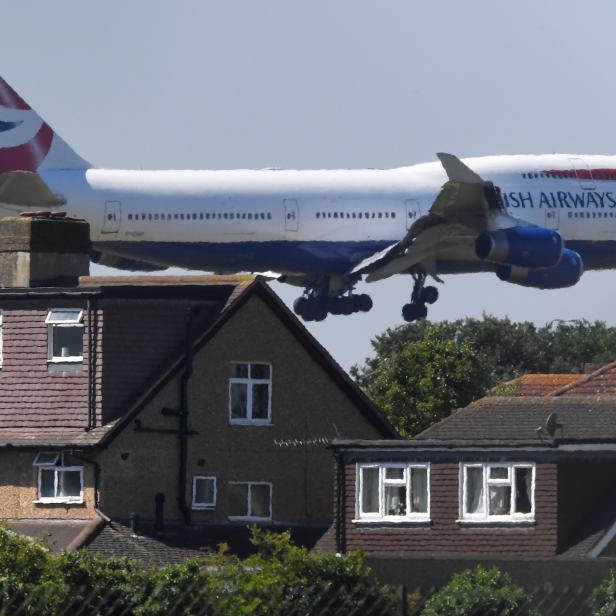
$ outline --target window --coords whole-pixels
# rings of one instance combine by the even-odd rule
[[[264,482],[230,482],[228,487],[229,519],[272,520],[272,484]]]
[[[235,423],[267,424],[271,423],[271,365],[263,363],[232,363],[230,367],[229,392],[230,422]]]
[[[193,494],[192,509],[210,509],[215,507],[216,501],[216,478],[211,476],[195,476],[193,479]]]
[[[429,464],[409,464],[405,465],[397,464],[367,464],[359,466],[358,480],[359,490],[357,496],[357,507],[358,519],[362,521],[389,521],[393,522],[416,521],[429,521]]]
[[[81,362],[83,358],[83,310],[79,309],[51,309],[48,314],[46,320],[48,327],[48,360],[52,362]]]
[[[55,452],[42,452],[36,455],[33,465],[38,468],[38,503],[83,503],[83,466],[82,462],[66,452],[59,453]]]
[[[534,501],[535,465],[530,463],[514,464],[495,463],[493,464],[463,464],[461,472],[462,485],[461,496],[461,518],[465,520],[494,522],[505,521],[522,521],[534,518]]]

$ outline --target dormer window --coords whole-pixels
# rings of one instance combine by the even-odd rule
[[[33,464],[38,470],[38,503],[83,503],[83,463],[68,452],[40,452],[36,457]]]
[[[51,309],[48,314],[46,319],[46,323],[48,327],[48,360],[51,362],[83,362],[83,310],[79,309]]]

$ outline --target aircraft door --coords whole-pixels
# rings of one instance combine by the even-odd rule
[[[559,212],[558,208],[546,208],[545,211],[545,226],[550,229],[559,230],[560,219]]]
[[[103,233],[116,233],[119,231],[121,222],[121,203],[118,201],[106,201],[104,209],[104,216],[103,225],[101,231]]]
[[[571,158],[570,160],[573,166],[581,188],[587,190],[595,190],[595,182],[588,164],[581,158]]]
[[[408,199],[405,201],[406,219],[406,228],[407,230],[418,220],[421,215],[419,203],[416,199]]]
[[[285,223],[285,231],[292,232],[297,232],[299,227],[299,208],[297,200],[293,199],[284,199],[283,203],[284,207]]]

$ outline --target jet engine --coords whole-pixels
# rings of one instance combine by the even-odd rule
[[[554,266],[559,263],[563,253],[564,245],[561,235],[556,231],[542,227],[513,227],[479,235],[475,243],[476,255],[481,259],[505,265],[533,268]]]
[[[505,265],[499,266],[496,270],[497,275],[501,280],[528,287],[543,289],[554,289],[572,286],[578,282],[583,272],[583,262],[579,254],[569,249],[565,249],[561,258],[557,265],[551,267],[529,268]]]

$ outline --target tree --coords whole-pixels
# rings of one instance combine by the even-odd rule
[[[466,405],[485,391],[486,384],[482,365],[472,347],[468,343],[451,340],[438,327],[428,327],[422,340],[407,344],[376,365],[366,389],[375,404],[380,407],[400,434],[405,437],[412,436],[445,417],[455,408]]]
[[[355,366],[350,370],[353,377],[400,431],[403,436],[411,436],[452,411],[483,395],[495,385],[527,373],[582,373],[586,364],[601,364],[616,358],[616,329],[598,321],[593,323],[583,320],[568,322],[555,321],[539,328],[531,322],[516,323],[484,314],[482,319],[469,318],[433,323],[426,320],[387,330],[371,342],[376,355],[366,359],[364,366]],[[456,360],[452,361],[447,355],[453,350]],[[453,369],[458,362],[471,364]]]
[[[533,616],[538,613],[527,607],[529,599],[524,591],[519,587],[513,584],[509,575],[500,571],[495,567],[488,570],[478,565],[474,570],[466,570],[452,576],[451,580],[431,597],[427,602],[421,616]]]

